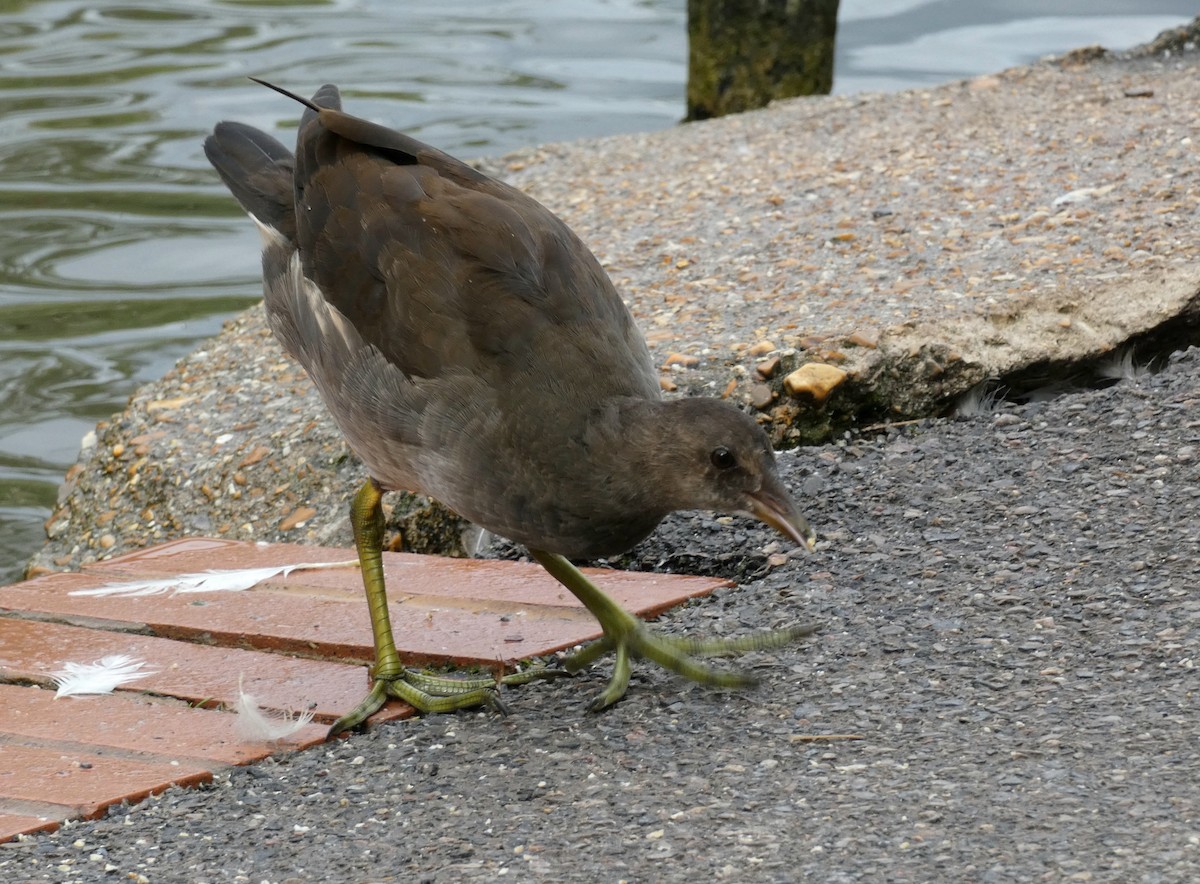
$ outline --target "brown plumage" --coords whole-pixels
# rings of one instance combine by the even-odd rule
[[[245,125],[221,122],[205,144],[206,155],[262,232],[266,315],[276,336],[312,377],[332,415],[378,487],[426,493],[477,524],[545,555],[588,557],[622,552],[646,536],[670,511],[709,509],[754,514],[806,546],[813,537],[779,479],[767,437],[750,417],[727,403],[704,399],[664,400],[643,338],[597,259],[563,222],[532,198],[413,138],[342,112],[337,88],[326,85],[305,106],[294,156],[271,136]]]

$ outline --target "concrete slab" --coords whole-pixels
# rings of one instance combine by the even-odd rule
[[[1188,33],[1143,53],[1120,57],[1097,50],[923,91],[793,99],[767,109],[662,131],[537,148],[490,166],[561,215],[599,256],[647,337],[665,388],[683,394],[724,396],[754,411],[783,446],[823,441],[833,433],[945,411],[967,390],[991,377],[1005,387],[1051,386],[1130,344],[1141,362],[1200,324],[1200,249],[1190,232],[1200,192],[1196,131],[1200,131],[1200,55],[1186,51]],[[102,425],[48,525],[52,544],[38,557],[36,568],[59,569],[190,533],[321,544],[347,542],[346,501],[363,478],[303,372],[277,349],[257,308],[238,317],[164,379],[140,390],[118,420]],[[443,549],[460,544],[458,527],[442,510],[404,523],[407,535]],[[839,384],[817,388],[792,374],[813,363],[845,372]]]

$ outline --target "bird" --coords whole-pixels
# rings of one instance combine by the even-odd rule
[[[258,78],[250,78],[304,106],[293,153],[271,135],[241,122],[219,122],[203,144],[208,160],[261,234],[265,314],[273,334],[306,371],[341,432],[369,475],[350,504],[350,519],[370,613],[375,655],[368,695],[331,726],[331,735],[358,726],[393,696],[428,714],[498,703],[496,679],[437,677],[404,667],[397,653],[388,611],[382,560],[384,491],[403,490],[432,497],[479,527],[518,543],[596,617],[604,635],[553,670],[509,674],[500,682],[513,685],[543,674],[580,671],[610,651],[616,655],[610,680],[590,708],[605,709],[626,695],[633,659],[646,659],[702,684],[735,688],[752,682],[747,676],[702,663],[703,656],[781,646],[813,631],[811,624],[716,640],[661,635],[616,603],[573,563],[625,552],[650,534],[668,514],[685,509],[752,515],[810,551],[816,537],[780,477],[769,437],[752,417],[725,400],[696,397],[665,398],[645,340],[600,262],[563,220],[523,192],[405,134],[345,112],[337,86],[322,85],[310,100]]]

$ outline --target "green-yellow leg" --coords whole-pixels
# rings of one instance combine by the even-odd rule
[[[697,656],[739,653],[780,647],[815,631],[815,625],[800,626],[729,639],[698,639],[657,635],[642,621],[621,607],[562,556],[530,548],[531,555],[582,602],[600,623],[605,636],[566,659],[563,667],[570,673],[578,672],[609,651],[615,651],[616,656],[613,674],[607,687],[591,704],[591,711],[599,711],[619,701],[628,689],[631,659],[645,658],[689,679],[705,685],[727,688],[741,687],[753,684],[753,678],[742,673],[717,670],[698,661]]]
[[[382,557],[384,523],[381,505],[382,491],[374,480],[369,479],[356,494],[351,504],[351,523],[357,549],[371,621],[376,661],[372,669],[373,685],[366,697],[351,711],[337,720],[330,728],[329,737],[358,726],[383,705],[389,696],[401,699],[423,713],[441,713],[482,705],[491,705],[503,710],[496,692],[497,680],[493,678],[445,678],[409,670],[400,662],[393,636],[387,602]],[[535,679],[565,674],[560,670],[534,669],[500,678],[500,684],[522,684]]]

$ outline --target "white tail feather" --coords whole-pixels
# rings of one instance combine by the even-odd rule
[[[242,740],[255,742],[280,740],[296,733],[313,720],[312,712],[307,711],[294,715],[280,713],[268,714],[260,708],[255,697],[244,691],[240,675],[238,698],[235,706],[236,716],[234,727],[235,734]]]
[[[106,656],[91,663],[66,662],[62,669],[53,674],[57,688],[56,697],[108,694],[121,685],[154,673],[156,670],[142,670],[146,662],[124,654]]]
[[[99,587],[71,591],[68,595],[104,597],[108,596],[131,597],[157,595],[167,593],[186,593],[232,591],[244,591],[266,580],[278,577],[284,577],[296,570],[313,570],[358,567],[357,560],[329,563],[299,563],[290,565],[228,570],[215,570],[186,574],[160,579],[107,584]]]

